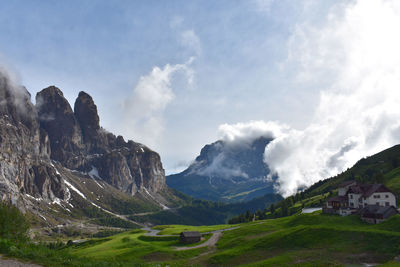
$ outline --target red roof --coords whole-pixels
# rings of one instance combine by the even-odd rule
[[[373,185],[367,184],[361,184],[359,185],[351,186],[348,191],[347,194],[351,193],[356,194],[363,194],[361,195],[365,198],[370,196],[374,193],[381,192],[391,192],[392,194],[392,191],[390,190],[385,186],[381,184],[371,184]]]

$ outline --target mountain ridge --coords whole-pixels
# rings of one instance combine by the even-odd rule
[[[101,127],[96,105],[90,95],[84,92],[79,93],[73,110],[60,89],[54,86],[47,87],[36,95],[36,106],[31,101],[31,96],[27,89],[11,80],[6,73],[0,72],[0,199],[16,206],[30,217],[34,225],[44,228],[56,225],[73,224],[86,218],[99,217],[109,225],[108,221],[120,221],[116,224],[129,224],[133,226],[134,222],[119,215],[126,213],[131,214],[166,209],[183,201],[168,188],[165,182],[165,175],[159,155],[144,145],[131,141],[125,141],[123,137],[108,132]]]
[[[201,150],[200,154],[195,160],[187,169],[180,173],[167,176],[167,183],[169,186],[193,197],[212,201],[233,202],[247,201],[266,194],[275,193],[273,188],[276,177],[270,177],[270,171],[263,158],[265,148],[272,138],[262,136],[248,142],[244,142],[232,143],[221,140],[215,142],[204,146]]]

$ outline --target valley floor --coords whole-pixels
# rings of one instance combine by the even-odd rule
[[[95,240],[70,248],[71,253],[81,257],[99,260],[110,260],[123,263],[156,264],[178,266],[188,266],[193,264],[201,266],[235,266],[239,265],[264,266],[282,265],[287,266],[339,266],[351,264],[360,265],[366,263],[370,264],[391,262],[395,256],[400,255],[400,215],[394,217],[385,223],[378,225],[369,225],[359,220],[356,216],[342,217],[317,213],[296,215],[284,218],[242,224],[233,229],[223,232],[227,225],[204,227],[190,227],[177,225],[156,227],[159,232],[160,236],[146,236],[144,232],[139,230],[124,233],[108,238]],[[179,244],[179,236],[174,236],[185,230],[196,230],[214,235],[205,243],[187,248]]]
[[[33,260],[45,266],[205,266],[365,266],[365,264],[384,264],[384,266],[396,266],[400,264],[394,260],[400,255],[400,215],[396,215],[379,225],[371,225],[363,222],[356,216],[343,217],[331,215],[325,215],[319,211],[309,214],[299,214],[277,219],[272,219],[234,225],[201,226],[169,225],[155,226],[151,234],[144,230],[138,229],[120,233],[110,237],[93,239],[80,243],[49,250],[42,249],[38,250],[32,246],[28,249],[12,250],[11,256]],[[193,230],[202,232],[204,238],[199,244],[183,245],[179,243],[179,232]]]

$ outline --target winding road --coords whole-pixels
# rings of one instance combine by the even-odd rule
[[[205,242],[196,246],[182,247],[175,247],[175,249],[179,251],[195,249],[208,246],[208,247],[212,247],[216,245],[216,244],[222,236],[223,232],[233,230],[241,227],[239,225],[238,227],[234,227],[208,232],[202,233],[202,235],[207,234],[212,234],[212,236]],[[156,230],[149,227],[144,227],[140,229],[147,231],[148,233],[144,234],[147,236],[161,237],[172,236],[180,236],[178,235],[159,235],[157,234],[161,231],[160,230]]]

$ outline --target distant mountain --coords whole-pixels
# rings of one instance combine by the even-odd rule
[[[249,142],[234,142],[218,141],[206,146],[201,150],[200,154],[190,166],[186,170],[181,173],[167,176],[167,184],[171,187],[193,197],[207,200],[229,202],[247,201],[264,195],[274,193],[273,187],[275,178],[268,178],[270,171],[268,167],[264,162],[263,157],[266,145],[273,140],[270,138],[260,137]]]

